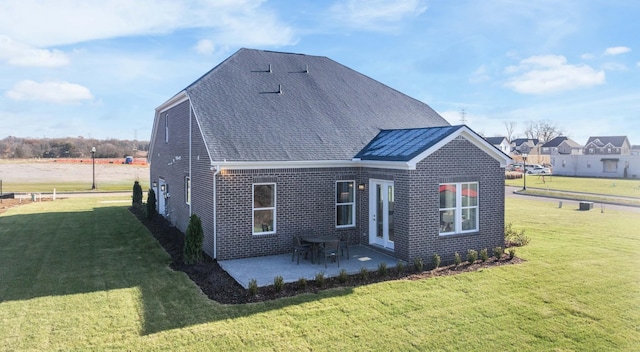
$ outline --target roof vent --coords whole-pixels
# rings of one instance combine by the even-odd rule
[[[270,63],[269,66],[268,72],[271,73],[272,73],[272,68]]]
[[[283,94],[281,85],[280,83],[278,87],[278,92],[276,93],[280,94]]]
[[[309,67],[307,63],[306,68],[304,72],[306,73],[309,73]]]

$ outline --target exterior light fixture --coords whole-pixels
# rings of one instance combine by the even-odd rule
[[[360,183],[359,185],[358,183],[358,190],[362,191],[366,189],[366,187],[364,183]]]
[[[521,155],[523,159],[523,191],[526,191],[526,176],[527,172],[526,167],[526,163],[528,155],[529,154],[525,152],[521,154]]]

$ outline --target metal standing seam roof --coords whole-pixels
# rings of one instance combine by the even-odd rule
[[[212,160],[249,161],[349,160],[377,135],[381,130],[444,126],[449,126],[448,122],[426,104],[325,57],[247,49],[241,49],[185,89]]]
[[[391,130],[383,130],[366,146],[354,157],[363,160],[400,161],[409,161],[464,126],[465,125],[458,125],[456,126],[450,126],[423,128]]]

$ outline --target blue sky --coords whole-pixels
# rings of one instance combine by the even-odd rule
[[[192,0],[100,0],[6,0],[0,3],[0,137],[75,137],[149,140],[155,108],[242,47],[325,56],[428,104],[453,124],[460,124],[463,114],[467,126],[486,136],[506,136],[505,122],[515,122],[515,136],[522,136],[529,121],[550,121],[569,137],[584,145],[589,136],[627,135],[632,144],[640,144],[640,1],[539,0],[535,1],[497,0],[442,1],[416,0],[382,1],[370,0],[326,1]]]

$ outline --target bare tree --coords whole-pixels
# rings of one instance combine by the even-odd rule
[[[512,121],[505,121],[504,123],[506,130],[507,134],[506,137],[509,142],[511,142],[514,136],[514,131],[516,126],[516,122]]]
[[[528,121],[524,132],[527,138],[532,139],[538,139],[540,143],[545,143],[562,134],[562,133],[554,123],[548,120],[542,120],[538,121]]]

